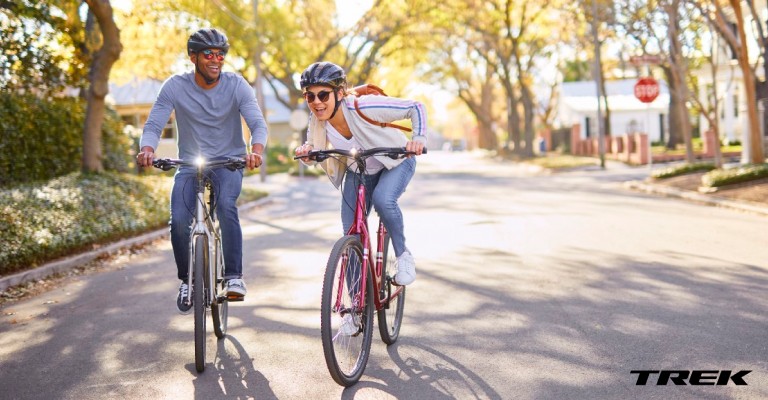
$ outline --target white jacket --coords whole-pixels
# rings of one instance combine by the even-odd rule
[[[369,118],[378,122],[392,122],[407,119],[411,119],[412,129],[412,140],[423,142],[426,146],[426,114],[423,104],[416,101],[384,96],[367,95],[357,97],[359,109]],[[351,132],[363,149],[368,149],[378,147],[404,147],[408,139],[403,131],[393,128],[370,124],[361,118],[356,111],[354,105],[355,95],[349,95],[341,101],[338,112],[343,112]],[[317,120],[311,114],[309,123],[306,144],[312,145],[314,149],[328,149],[333,148],[327,139],[326,122]],[[335,187],[339,187],[344,177],[345,165],[333,158],[329,158],[320,163],[320,167],[324,170],[331,180]],[[387,169],[391,169],[402,163],[403,159],[394,160],[385,156],[375,157],[382,162]],[[348,166],[352,160],[343,160]],[[311,161],[307,165],[312,165],[316,163]]]

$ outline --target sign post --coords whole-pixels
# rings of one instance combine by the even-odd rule
[[[294,130],[293,134],[296,140],[297,146],[303,144],[302,137],[303,139],[302,131],[307,127],[309,119],[309,115],[307,111],[302,109],[296,109],[291,112],[289,120],[289,126]],[[300,161],[298,162],[299,170],[299,177],[304,177],[304,171],[305,165]]]
[[[657,81],[651,77],[643,77],[638,80],[634,87],[634,94],[640,101],[646,104],[646,131],[648,143],[648,165],[652,170],[652,142],[650,132],[650,104],[658,97],[660,89]]]

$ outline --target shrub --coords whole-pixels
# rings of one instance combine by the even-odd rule
[[[0,170],[5,171],[0,176],[0,186],[7,186],[13,184],[38,180],[46,180],[62,176],[80,169],[83,144],[82,139],[86,104],[82,99],[69,97],[65,98],[41,98],[30,95],[23,95],[0,92],[0,132],[3,136],[0,146]],[[114,111],[108,111],[105,116],[102,138],[105,170],[124,171],[132,165],[131,148],[131,139],[122,132],[123,123]]]
[[[658,170],[652,172],[651,176],[655,179],[664,179],[696,172],[709,171],[715,169],[714,163],[704,162],[698,163],[691,163],[674,166]]]
[[[702,177],[702,185],[708,187],[717,187],[750,181],[757,179],[768,178],[768,164],[752,164],[750,165],[745,165],[735,168],[715,170],[709,172]]]
[[[137,177],[126,174],[109,173],[84,175],[76,171],[43,184],[25,184],[0,191],[0,236],[4,245],[0,249],[0,276],[32,267],[53,259],[88,249],[95,244],[103,243],[163,226],[168,222],[168,199],[171,180],[158,176]]]
[[[91,249],[95,245],[129,237],[166,226],[169,218],[169,198],[173,180],[171,176],[164,174],[151,174],[142,176],[109,172],[98,174],[83,174],[76,172],[42,183],[28,183],[0,190],[0,241],[3,245],[0,249],[0,276],[31,268],[54,259]],[[255,200],[267,196],[265,192],[244,185],[238,204]]]

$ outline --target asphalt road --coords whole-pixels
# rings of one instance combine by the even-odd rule
[[[340,229],[338,210],[339,196],[327,180],[290,178],[264,183],[251,179],[272,193],[272,204],[242,212],[248,299],[230,307],[230,335],[221,341],[209,334],[207,371],[195,373],[192,317],[175,314],[174,298],[177,285],[169,241],[163,239],[139,253],[112,260],[102,271],[71,279],[56,289],[4,307],[0,319],[0,399],[333,399],[595,399],[640,398],[753,399],[768,398],[768,244],[768,217],[627,191],[621,182],[638,178],[648,171],[626,168],[538,176],[523,167],[481,159],[467,153],[434,152],[420,158],[417,175],[402,199],[409,245],[417,259],[418,279],[409,289],[400,341],[388,347],[376,338],[362,382],[346,390],[333,383],[325,367],[319,335],[319,302],[323,265]],[[747,385],[656,385],[657,373],[642,387],[631,370],[751,370],[743,377]]]

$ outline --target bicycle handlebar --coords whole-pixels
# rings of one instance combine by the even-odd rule
[[[303,156],[295,156],[294,161],[305,157],[315,161],[321,162],[333,155],[338,155],[350,157],[355,160],[367,158],[376,155],[385,155],[393,159],[401,158],[408,155],[415,155],[416,153],[412,151],[408,151],[403,147],[380,147],[364,150],[353,149],[349,150],[332,149],[326,150],[313,150]],[[422,154],[426,154],[428,149],[424,148]]]
[[[162,170],[167,171],[178,166],[210,167],[215,167],[222,166],[234,171],[235,170],[245,168],[246,164],[244,159],[236,157],[228,157],[225,159],[210,160],[200,159],[193,161],[188,161],[180,159],[170,159],[172,158],[157,159],[153,160],[153,166]]]

